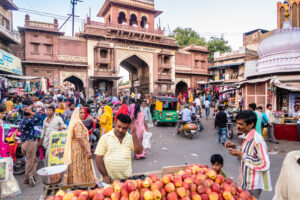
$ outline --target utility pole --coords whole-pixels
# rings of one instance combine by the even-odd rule
[[[82,2],[82,0],[71,0],[72,8],[72,35],[74,38],[74,29],[75,15],[75,6],[76,6],[78,2]]]

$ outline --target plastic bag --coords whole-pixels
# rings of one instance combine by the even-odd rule
[[[10,197],[8,198],[13,198],[21,194],[21,190],[18,183],[16,179],[14,178],[13,173],[10,173],[9,172],[7,181],[1,182],[1,198]]]
[[[153,128],[154,126],[153,122],[152,121],[152,120],[148,122],[147,125],[148,128]]]
[[[145,131],[143,137],[143,139],[142,144],[144,149],[151,149],[151,141],[152,133],[150,132]]]
[[[0,161],[0,182],[4,182],[8,180],[9,173],[12,173],[13,171],[13,167],[12,169],[13,163],[13,161],[11,157],[7,157],[5,158],[1,158]]]

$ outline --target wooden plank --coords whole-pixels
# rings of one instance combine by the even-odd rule
[[[173,166],[163,167],[162,170],[162,175],[169,174],[173,174],[181,170],[185,170],[187,166],[188,165],[182,165],[180,166]]]

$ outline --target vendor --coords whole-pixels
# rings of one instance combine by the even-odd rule
[[[291,118],[295,118],[300,114],[299,105],[295,104],[294,107],[294,111],[291,111],[290,116]]]
[[[117,180],[126,179],[130,176],[132,172],[131,157],[131,150],[134,150],[134,153],[139,154],[143,153],[143,147],[141,143],[138,139],[136,135],[134,127],[132,123],[129,115],[119,114],[117,120],[115,124],[115,128],[100,138],[100,139],[95,152],[96,156],[96,161],[97,167],[101,174],[103,178],[103,182],[110,184],[113,180]],[[130,127],[130,134],[127,132]]]

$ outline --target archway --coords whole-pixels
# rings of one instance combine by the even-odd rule
[[[120,63],[120,67],[122,67],[129,72],[129,79],[131,82],[131,90],[132,90],[136,93],[138,92],[142,94],[142,96],[150,93],[149,68],[149,67],[147,63],[136,55],[134,55],[127,58]]]
[[[63,80],[65,81],[62,82],[69,82],[73,84],[76,90],[83,91],[84,89],[84,84],[82,80],[73,75],[74,76],[71,76]]]
[[[187,83],[183,82],[185,81],[181,81],[177,83],[176,86],[176,91],[175,89],[176,93],[176,96],[180,93],[184,94],[185,91],[187,94],[188,90],[188,86]]]

